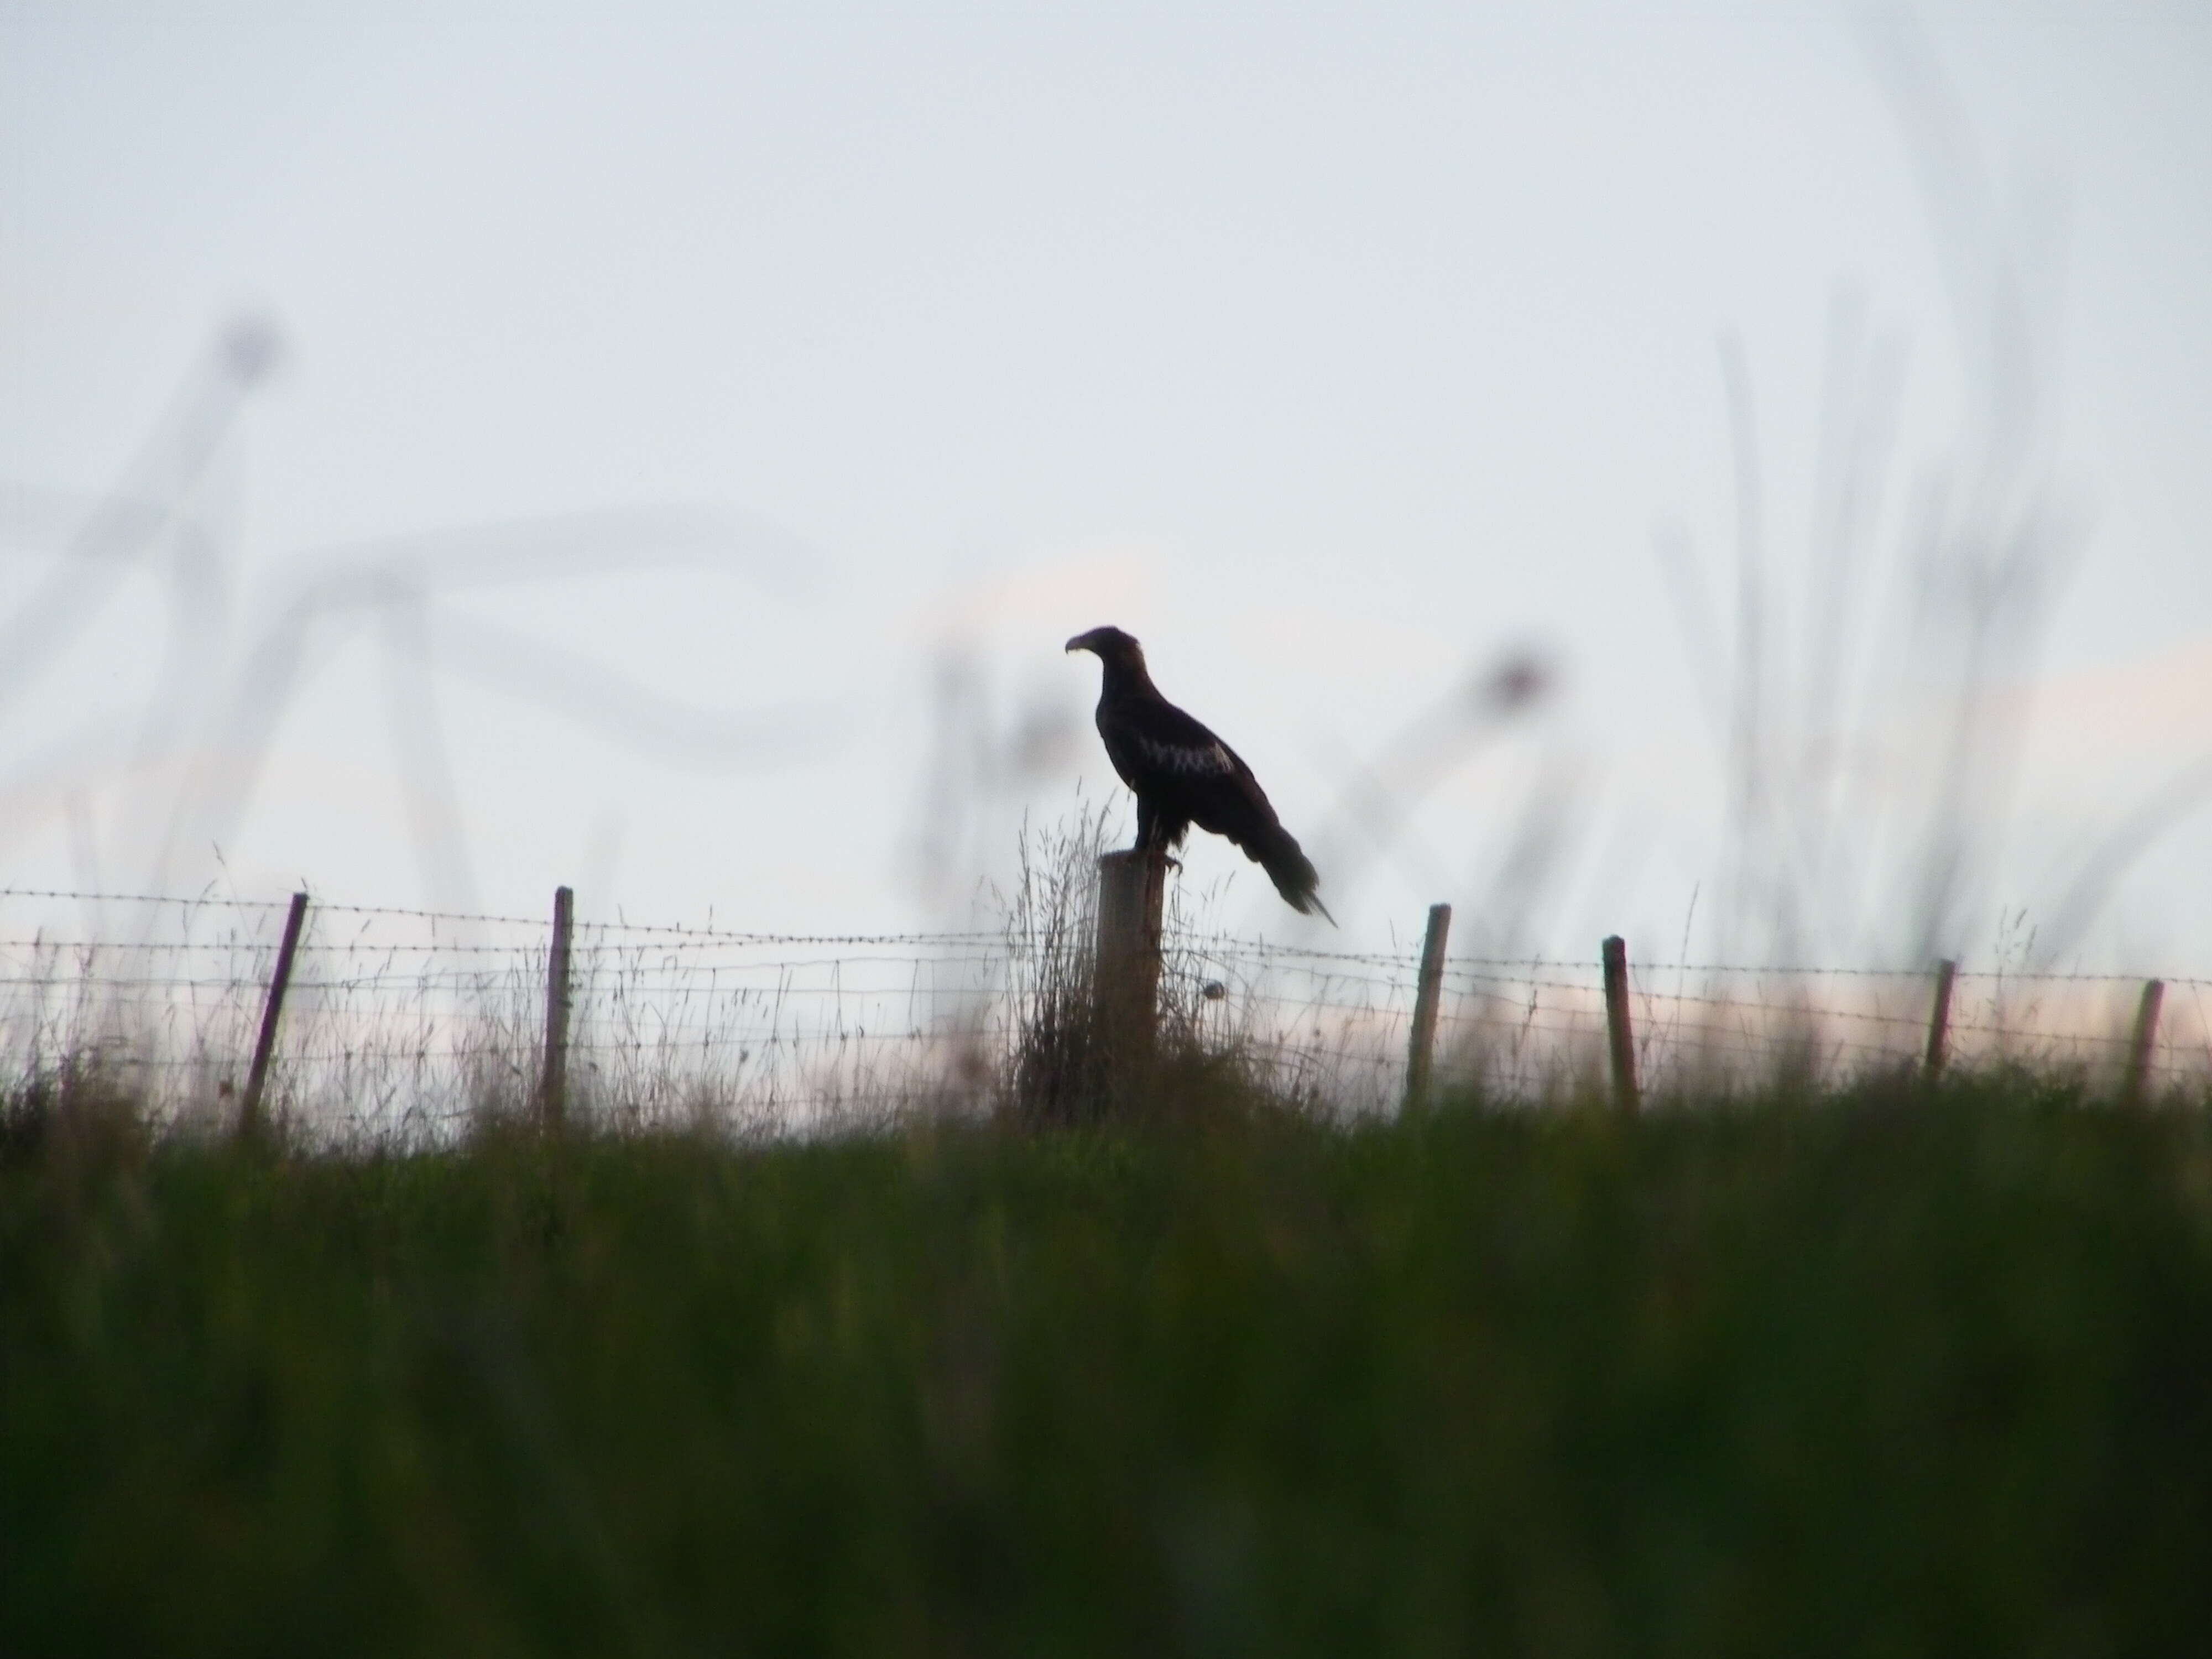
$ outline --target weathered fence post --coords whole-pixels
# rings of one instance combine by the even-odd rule
[[[2131,1108],[2140,1103],[2148,1077],[2163,998],[2163,981],[2151,978],[2143,984],[2128,1051],[2120,1097],[2122,1105]]]
[[[263,1128],[262,1102],[278,1025],[308,902],[308,894],[301,890],[292,896],[279,951],[266,993],[264,1013],[235,1127],[241,1139],[258,1136]]]
[[[1409,1045],[1405,1109],[1419,1109],[1427,1104],[1431,1077],[1435,1035],[1451,907],[1446,902],[1430,907],[1418,980]]]
[[[1095,985],[1115,1054],[1149,1054],[1155,1042],[1167,854],[1158,849],[1129,849],[1100,855],[1094,951]]]
[[[1923,1061],[1923,1073],[1930,1081],[1940,1076],[1947,1062],[1949,1015],[1957,963],[1954,959],[1942,959],[1938,963]]]
[[[1636,1072],[1625,940],[1620,935],[1606,937],[1601,945],[1604,990],[1614,1097],[1617,1107],[1632,1114],[1640,1107],[1640,1094]]]
[[[570,972],[573,921],[573,890],[566,885],[556,888],[548,969],[540,1111],[541,1125],[556,1129],[564,1121],[570,1000]]]

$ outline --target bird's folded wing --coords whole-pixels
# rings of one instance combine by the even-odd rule
[[[1232,776],[1247,770],[1234,752],[1204,725],[1171,704],[1162,702],[1137,704],[1116,714],[1115,732],[1144,768],[1192,779]]]

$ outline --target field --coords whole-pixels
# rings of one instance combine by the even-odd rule
[[[1038,1132],[972,1121],[760,1145],[676,1132],[547,1137],[492,1127],[442,1148],[337,1156],[149,1133],[94,1086],[13,1104],[0,1175],[0,1650],[10,1653],[1243,1653],[2118,1654],[2189,1649],[2212,1619],[2212,1119],[2196,1109],[2119,1112],[2060,1082],[1996,1073],[1616,1115],[1594,1105],[1526,1110],[1465,1098],[1407,1120],[1332,1124],[1223,1085],[1163,1121]]]

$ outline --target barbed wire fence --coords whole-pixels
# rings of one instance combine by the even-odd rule
[[[1962,969],[1918,972],[1688,963],[1632,963],[1610,1011],[1603,963],[1451,957],[1432,914],[1427,975],[1420,951],[1328,950],[1173,927],[1160,940],[1161,996],[1204,1048],[1239,1057],[1273,1090],[1347,1115],[1396,1111],[1429,1063],[1440,1086],[1477,1086],[1492,1098],[1541,1103],[1621,1087],[1625,1044],[1629,1100],[1711,1095],[1790,1076],[1828,1085],[1879,1072],[2013,1064],[2075,1073],[2100,1090],[2148,1097],[2212,1098],[2212,980]],[[549,976],[556,942],[546,919],[312,902],[287,982],[272,987],[289,905],[277,902],[0,889],[0,1042],[13,1086],[94,1061],[159,1122],[219,1130],[239,1120],[254,1042],[276,1004],[267,1097],[288,1124],[327,1139],[448,1135],[479,1115],[545,1107]],[[1070,929],[805,935],[605,921],[577,922],[567,941],[565,1104],[590,1121],[617,1124],[704,1121],[744,1133],[806,1134],[914,1110],[988,1108],[1020,1039],[1018,982],[1045,952],[1091,948],[1091,918]],[[7,927],[7,913],[66,902],[95,920],[74,928]]]

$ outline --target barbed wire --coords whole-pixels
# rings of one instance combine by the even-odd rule
[[[1091,954],[1088,925],[979,932],[778,933],[615,922],[576,928],[568,960],[574,1017],[565,1052],[615,1098],[675,1101],[694,1088],[732,1084],[749,1111],[939,1097],[968,1054],[1012,1054],[1033,988]],[[508,1094],[530,1090],[541,1064],[550,921],[391,907],[330,905],[314,910],[365,919],[351,937],[302,939],[275,1061],[284,1086],[335,1124],[453,1121],[448,1105],[493,1080]],[[276,945],[268,925],[280,902],[0,888],[0,897],[221,908],[256,917],[254,935],[125,940],[11,932],[0,943],[0,1054],[100,1053],[147,1068],[172,1101],[202,1100],[217,1079],[229,1087],[261,1009]],[[1403,1072],[1419,965],[1417,955],[1170,932],[1161,980],[1176,1017],[1298,1089],[1383,1102]],[[1708,1063],[1861,1067],[1917,1063],[1930,1023],[1933,971],[1659,963],[1631,973],[1639,1069],[1686,1076]],[[1960,1058],[2030,1054],[2094,1067],[2121,1055],[2145,1078],[2201,1080],[2212,1071],[2204,979],[2169,978],[2168,1014],[2149,1053],[2112,1018],[2135,975],[1959,970],[1947,1035]],[[1517,1088],[1601,1067],[1607,1024],[1597,961],[1448,955],[1441,968],[1440,1046],[1465,1066]],[[527,939],[421,938],[377,921],[527,927]]]
[[[844,933],[799,933],[727,929],[694,924],[617,921],[577,922],[574,947],[579,952],[655,948],[675,951],[789,945],[903,947],[911,950],[975,949],[979,961],[1049,945],[1015,929]],[[1333,963],[1393,970],[1418,966],[1416,951],[1336,950],[1267,940],[1196,935],[1176,938],[1175,949],[1198,959]],[[1821,977],[1916,981],[1932,977],[1936,968],[1882,968],[1780,963],[1731,963],[1652,961],[1636,965],[1638,978],[1664,975]],[[86,890],[0,887],[0,899],[32,899],[273,913],[287,909],[289,900],[260,900],[210,894],[187,896],[101,892]],[[544,930],[549,918],[313,901],[313,913]],[[325,953],[372,949],[433,954],[521,955],[544,948],[467,940],[301,940],[298,951]],[[1522,969],[1533,974],[1595,972],[1595,961],[1541,957],[1503,957],[1446,953],[1445,973],[1480,978],[1483,969]],[[2148,975],[2014,968],[1972,969],[1955,967],[1954,980],[2048,983],[2139,982]],[[211,948],[211,942],[52,939],[38,936],[0,939],[0,949],[179,951]],[[2168,975],[2167,985],[2212,988],[2212,978]],[[662,941],[656,948],[625,945],[630,939]]]
[[[920,968],[970,969],[994,966],[999,959],[917,956],[769,959],[702,967],[672,978],[585,963],[571,969],[576,981],[587,990],[605,975],[610,994],[738,998],[892,995],[962,1001],[996,988],[981,983],[949,984],[911,976]],[[290,980],[293,993],[348,994],[376,991],[483,993],[507,987],[534,990],[544,967],[543,952],[505,969],[447,969],[397,967],[333,977],[306,975]],[[0,974],[0,988],[59,988],[88,985],[109,989],[199,991],[260,995],[262,985],[234,973],[216,975],[105,972],[81,961],[77,971]],[[1909,1028],[1926,1026],[1925,1012],[1885,1012],[1792,1000],[1783,1002],[1644,988],[1633,989],[1634,999],[1650,1006],[1712,1008],[1734,1012],[1753,1010],[1788,1017],[1846,1019]],[[1452,988],[1466,996],[1517,1006],[1524,991],[1592,1000],[1601,994],[1595,982],[1484,974],[1467,976]],[[883,966],[909,970],[909,977],[890,981],[862,976],[847,984],[746,984],[745,978],[825,970],[835,975]],[[1386,999],[1410,994],[1411,982],[1356,975],[1314,975],[1319,986],[1370,988]],[[1372,1010],[1378,999],[1356,1001],[1340,996],[1277,997],[1249,987],[1241,994],[1248,1000],[1297,1001],[1306,1006],[1355,1011]],[[2075,977],[2075,981],[2132,988],[2141,981],[2113,975]],[[2171,988],[2200,990],[2212,982],[2178,978],[2161,981]],[[1954,1020],[1953,1030],[2017,1030]]]
[[[710,925],[635,923],[618,920],[578,922],[575,933],[613,933],[723,942],[839,945],[960,943],[998,939],[1002,934],[990,930],[945,930],[909,933],[771,933],[718,929]],[[225,908],[270,912],[287,911],[290,900],[254,900],[211,895],[191,897],[139,894],[109,894],[83,890],[0,887],[0,899],[32,898],[82,902]],[[545,928],[550,919],[311,900],[311,910],[324,914],[398,918],[488,926]]]
[[[192,897],[137,894],[106,893],[82,890],[0,887],[0,898],[24,897],[107,903],[128,903],[250,909],[280,910],[289,908],[289,899],[263,901],[206,895]]]

